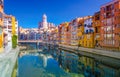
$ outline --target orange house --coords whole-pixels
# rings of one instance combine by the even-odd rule
[[[101,29],[100,20],[100,12],[101,11],[97,12],[93,15],[93,21],[94,33],[94,43],[95,47],[99,47],[100,45],[100,27]]]
[[[116,50],[120,50],[120,0],[112,0],[112,1],[108,3],[101,6],[101,11],[100,9],[101,16],[100,14],[101,26],[101,33],[100,31],[101,36],[100,34],[101,40],[100,45],[103,47],[107,49]]]
[[[70,27],[69,22],[66,27],[66,45],[70,45],[71,39],[71,25]]]
[[[61,44],[61,32],[62,28],[61,23],[58,27],[58,44]]]

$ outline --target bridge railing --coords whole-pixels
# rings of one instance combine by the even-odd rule
[[[42,42],[42,40],[18,40],[18,42]]]

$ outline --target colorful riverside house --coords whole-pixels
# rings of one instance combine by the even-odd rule
[[[11,24],[12,22],[12,35],[16,35],[16,26],[15,28],[16,24],[16,20],[14,16],[11,17],[12,21]]]
[[[3,5],[3,0],[0,0],[0,48],[2,48],[4,43],[4,38],[3,35],[4,37],[3,28],[3,8],[4,10]]]
[[[56,26],[54,35],[55,43],[58,44],[58,27],[57,28]]]
[[[115,50],[119,50],[120,48],[120,0],[112,0],[112,1],[108,3],[101,6],[101,11],[100,9],[101,15],[100,14],[101,18],[100,16],[101,19],[101,42],[100,43],[101,47],[108,49]]]
[[[64,32],[65,44],[68,45],[69,45],[70,39],[69,27],[69,23],[67,22],[65,23],[64,24]]]
[[[62,30],[62,26],[61,23],[58,27],[58,44],[61,44],[61,34]]]
[[[49,32],[49,38],[50,42],[49,40],[50,43],[58,44],[58,27],[57,27],[53,29]]]
[[[94,33],[94,43],[95,47],[99,47],[100,45],[100,27],[101,29],[100,20],[100,11],[98,12],[96,12],[93,17],[93,21]]]
[[[79,43],[78,40],[77,32],[78,28],[79,18],[78,18],[74,19],[74,20],[70,22],[71,30],[71,45],[78,46]]]
[[[63,23],[61,25],[61,44],[66,44],[66,28],[68,24],[67,22]]]
[[[81,17],[79,21],[77,31],[78,43],[79,46],[84,46],[84,38],[83,40],[84,34],[84,17]]]
[[[59,35],[59,44],[64,44],[64,26],[63,28],[64,24],[63,26],[64,23],[63,23],[59,25],[59,33],[58,31]]]
[[[4,14],[4,28],[5,38],[4,36],[5,39],[5,44],[7,44],[7,42],[6,41],[11,42],[12,42],[12,35],[18,35],[18,21],[16,21],[15,17],[11,15],[8,15]]]
[[[71,45],[71,27],[69,22],[68,25],[66,28],[66,43],[67,45]]]
[[[94,46],[94,36],[93,31],[94,33],[94,28],[92,26],[92,16],[89,16],[85,19],[84,24],[84,47],[91,48],[95,47]]]

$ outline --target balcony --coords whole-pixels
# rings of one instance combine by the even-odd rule
[[[111,12],[107,12],[109,13],[106,13],[106,18],[110,18],[112,16]]]

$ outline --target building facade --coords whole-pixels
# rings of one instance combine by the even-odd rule
[[[49,39],[48,40],[50,44],[58,44],[58,27],[56,27],[56,28],[51,30],[49,33],[48,37]]]
[[[60,23],[61,31],[61,35],[60,33],[61,39],[61,44],[65,44],[66,39],[65,36],[65,25],[67,24],[63,23],[61,25]]]
[[[107,49],[111,49],[115,50],[118,49],[116,50],[120,49],[120,0],[112,0],[112,1],[106,4],[102,5],[100,10],[101,16],[100,14],[101,22],[101,30],[100,34],[102,35],[100,35],[101,39],[100,45],[105,48]]]
[[[58,43],[61,44],[61,40],[62,34],[61,35],[62,31],[62,26],[61,23],[58,27]]]
[[[97,12],[93,15],[93,21],[94,33],[94,43],[95,47],[99,47],[100,45],[100,30],[101,26],[100,21],[100,12],[101,11]]]
[[[80,19],[78,25],[77,31],[78,43],[79,46],[84,46],[84,38],[83,40],[84,34],[84,17],[80,17]]]
[[[18,35],[18,22],[14,16],[10,15],[8,15],[4,14],[4,35],[5,41],[5,45],[9,42],[11,42],[12,45],[12,36],[14,35]]]
[[[66,44],[69,45],[71,44],[71,27],[69,22],[68,25],[66,27]]]
[[[92,16],[88,16],[84,21],[84,47],[91,48],[95,47],[94,46],[94,29],[92,25],[93,21],[92,23],[93,19],[92,21]]]
[[[79,22],[79,18],[78,18],[74,19],[74,20],[70,22],[71,30],[71,45],[73,45],[77,46],[79,44],[78,39],[79,41],[77,34],[78,26]]]
[[[41,34],[43,33],[38,30],[40,29],[34,28],[29,29],[25,28],[19,27],[19,37],[18,35],[19,40],[42,40],[41,36],[43,36]]]
[[[3,26],[3,17],[4,9],[3,0],[0,0],[0,48],[2,48],[4,43],[4,39]]]

